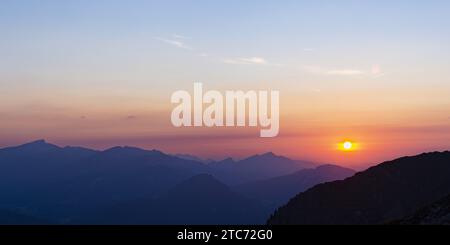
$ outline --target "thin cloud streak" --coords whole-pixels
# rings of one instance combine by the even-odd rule
[[[170,45],[174,46],[178,48],[192,50],[192,48],[184,43],[184,42],[177,40],[173,40],[159,37],[155,38],[155,39]]]
[[[186,36],[177,34],[176,33],[172,35],[174,37],[172,38],[181,39],[191,39],[191,38]]]
[[[314,74],[323,75],[347,76],[349,76],[370,75],[374,77],[378,77],[384,75],[379,65],[374,65],[369,71],[365,70],[353,69],[328,69],[318,66],[303,66],[302,69],[306,72]]]
[[[269,63],[263,58],[259,57],[251,57],[249,58],[242,58],[226,59],[222,61],[227,64],[248,65],[265,65]]]

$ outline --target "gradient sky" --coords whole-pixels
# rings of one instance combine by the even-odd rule
[[[3,0],[0,9],[0,147],[42,138],[59,145],[80,145],[102,149],[117,145],[130,145],[172,152],[189,153],[215,158],[230,156],[239,157],[269,151],[295,158],[350,165],[372,164],[399,156],[450,148],[450,1],[239,1],[174,0],[156,1],[78,0]],[[179,89],[192,91],[194,82],[203,82],[205,89],[227,90],[246,90],[273,89],[281,92],[281,126],[279,138],[261,140],[258,129],[208,129],[172,128],[170,121],[170,94]],[[336,144],[346,139],[354,140],[360,146],[357,152],[341,152],[336,149]]]

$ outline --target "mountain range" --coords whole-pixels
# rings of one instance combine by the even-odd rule
[[[185,221],[196,223],[249,223],[256,224],[263,223],[265,219],[276,207],[273,203],[281,203],[278,199],[261,200],[254,193],[261,193],[256,186],[243,193],[236,191],[237,187],[246,183],[261,181],[285,175],[290,175],[314,164],[304,161],[293,160],[270,153],[257,155],[238,161],[230,158],[222,161],[215,161],[208,163],[196,161],[195,157],[183,155],[179,157],[156,150],[147,150],[131,147],[115,147],[102,151],[78,147],[60,147],[41,140],[17,146],[0,149],[0,192],[2,196],[1,209],[61,224],[68,224],[87,220],[86,216],[93,217],[100,210],[114,209],[124,205],[137,206],[148,205],[149,210],[153,209],[157,213],[163,213],[170,200],[182,206],[190,206],[190,199],[181,198],[182,194],[176,190],[193,183],[192,177],[203,176],[198,178],[203,184],[191,189],[192,195],[200,193],[197,198],[206,204],[208,200],[224,196],[230,197],[229,202],[241,203],[247,212],[258,211],[255,215],[246,215],[252,219],[243,219],[242,210],[228,215],[225,221],[220,213],[226,214],[231,205],[218,205],[216,215],[204,214],[212,220],[197,220],[186,217]],[[303,184],[299,182],[295,189],[302,190],[327,179],[318,178],[315,182],[307,181]],[[168,217],[160,223],[182,222],[182,220]],[[279,185],[280,191],[291,188],[289,180],[284,184]],[[200,188],[205,186],[218,187],[214,193]],[[194,214],[195,206],[183,211]],[[146,223],[156,223],[156,216],[154,220],[145,219]],[[129,219],[130,223],[142,223],[139,219],[135,220]],[[329,179],[337,179],[329,175]],[[212,194],[219,193],[219,197]]]
[[[0,224],[156,224],[203,225],[226,224],[261,224],[280,225],[317,224],[321,225],[342,224],[450,224],[450,152],[431,152],[385,162],[358,173],[350,169],[334,165],[322,165],[304,161],[293,160],[270,152],[253,156],[240,160],[230,158],[220,161],[205,160],[188,154],[174,155],[155,150],[147,150],[125,146],[115,147],[101,151],[78,147],[60,147],[41,140],[17,146],[0,149]]]

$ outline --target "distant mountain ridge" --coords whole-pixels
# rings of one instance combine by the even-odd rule
[[[135,161],[151,163],[153,158],[161,158],[157,160],[168,160],[164,163],[172,166],[177,164],[177,167],[197,169],[196,171],[211,173],[225,183],[233,185],[242,183],[285,175],[306,168],[315,167],[320,165],[312,162],[297,160],[293,160],[282,156],[278,156],[271,152],[258,155],[254,155],[242,160],[236,161],[230,158],[221,161],[205,160],[193,155],[185,154],[167,154],[157,150],[145,150],[140,148],[127,146],[117,146],[102,151],[79,147],[73,147],[69,146],[63,147],[48,143],[44,140],[39,140],[17,146],[0,149],[0,157],[8,161],[16,161],[31,157],[35,159],[53,163],[56,161],[60,163],[78,161],[90,161],[109,160],[113,163],[124,162],[124,161],[131,162]]]
[[[303,169],[294,173],[283,176],[248,183],[236,186],[235,190],[250,197],[256,198],[272,205],[278,207],[283,204],[287,203],[288,200],[298,194],[318,184],[337,180],[341,180],[350,177],[356,173],[354,170],[334,165],[323,165],[315,168]]]
[[[276,225],[283,224],[381,224],[413,214],[418,209],[429,203],[436,201],[450,193],[450,151],[421,154],[417,156],[401,158],[378,165],[344,180],[327,183],[318,185],[296,196],[286,205],[278,209],[268,220],[268,224]]]
[[[170,190],[183,181],[193,176],[201,174],[209,174],[219,181],[229,186],[270,177],[274,177],[302,169],[303,165],[296,161],[270,154],[256,155],[242,161],[224,161],[208,164],[192,160],[176,157],[157,150],[145,150],[138,148],[125,146],[113,147],[104,151],[93,150],[81,147],[61,147],[48,143],[44,139],[17,146],[0,149],[0,193],[2,197],[0,209],[14,210],[20,208],[27,215],[44,218],[60,223],[69,223],[93,209],[139,199],[155,198]],[[238,167],[242,165],[242,172]]]
[[[114,147],[104,151],[97,151],[76,147],[59,147],[40,140],[19,146],[0,149],[0,192],[5,201],[0,204],[0,208],[9,209],[20,207],[33,216],[45,217],[62,222],[68,222],[74,216],[80,215],[75,210],[82,212],[86,209],[91,207],[156,195],[169,189],[181,181],[192,176],[206,171],[204,164],[176,158],[155,150],[149,151],[131,147]]]
[[[102,151],[93,150],[81,147],[60,147],[41,140],[18,146],[0,149],[0,224],[46,224],[50,223],[69,224],[262,224],[277,205],[288,202],[285,206],[279,208],[268,220],[268,224],[384,224],[396,220],[405,223],[446,223],[448,198],[438,201],[450,193],[450,152],[436,152],[401,158],[381,164],[355,175],[353,170],[331,165],[318,166],[311,162],[293,160],[270,152],[253,156],[237,161],[230,158],[209,163],[196,161],[195,156],[185,155],[181,158],[156,150],[146,150],[127,146],[115,147]]]
[[[318,164],[306,161],[294,160],[281,156],[275,155],[272,151],[264,154],[252,156],[239,161],[236,161],[231,158],[227,158],[221,161],[213,162],[209,164],[214,174],[220,179],[230,184],[244,184],[242,183],[277,177],[293,173],[299,170],[316,166]]]

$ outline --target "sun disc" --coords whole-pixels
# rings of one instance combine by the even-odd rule
[[[344,149],[349,150],[351,150],[353,147],[353,143],[349,141],[345,142],[344,141],[343,147],[344,145]]]

